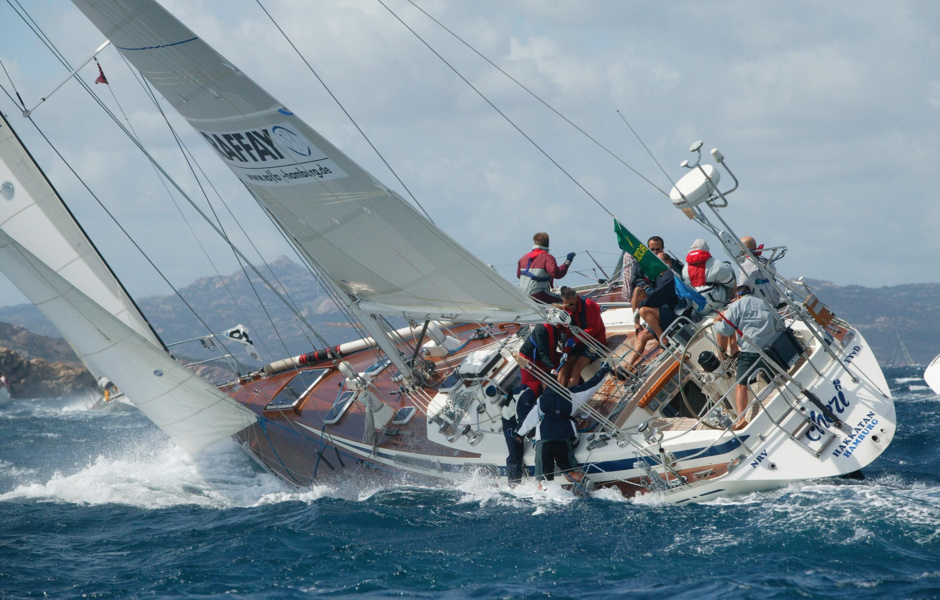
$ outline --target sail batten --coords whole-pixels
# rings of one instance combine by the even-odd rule
[[[107,3],[73,0],[77,6],[182,115],[250,191],[317,270],[337,290],[343,292],[351,302],[365,302],[386,314],[438,314],[444,311],[457,320],[495,311],[521,322],[545,321],[547,312],[423,216],[413,206],[385,186],[281,104],[152,0],[119,0]]]

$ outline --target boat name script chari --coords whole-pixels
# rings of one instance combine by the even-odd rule
[[[830,429],[832,421],[826,415],[811,411],[810,419],[816,424],[806,432],[806,437],[812,441],[819,441],[822,437],[823,428]],[[840,379],[837,379],[832,381],[837,394],[828,401],[828,406],[834,413],[841,414],[849,407],[850,403],[843,393]]]
[[[296,131],[289,123],[280,123],[272,126],[231,132],[216,132],[198,131],[201,135],[238,176],[247,182],[259,185],[294,185],[315,179],[321,180],[345,177],[346,173],[304,136]]]

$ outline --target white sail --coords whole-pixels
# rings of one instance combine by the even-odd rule
[[[925,381],[934,393],[940,395],[940,354],[934,358],[925,370],[924,377]]]
[[[318,271],[366,312],[422,319],[535,322],[547,319],[543,309],[470,253],[293,114],[155,2],[148,0],[120,0],[109,2],[74,0],[75,4],[214,149],[307,256]]]
[[[190,452],[196,452],[245,428],[256,421],[256,415],[192,373],[78,289],[0,229],[0,268],[9,279],[59,330],[66,337],[93,372],[107,373],[109,378],[134,401],[134,405],[184,449]]]
[[[4,117],[0,114],[0,228],[80,291],[157,347],[163,348],[163,344],[158,338],[57,193],[15,134]],[[93,372],[99,376],[107,373]]]

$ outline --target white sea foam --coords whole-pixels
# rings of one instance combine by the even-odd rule
[[[0,460],[0,474],[16,477],[23,476],[27,476],[36,473],[36,469],[23,468],[17,467],[12,463]]]
[[[155,509],[184,505],[195,505],[214,508],[246,507],[290,501],[313,501],[321,497],[333,495],[333,489],[326,486],[313,486],[299,491],[289,487],[272,475],[257,471],[234,442],[225,442],[194,457],[169,443],[159,448],[130,450],[118,457],[96,456],[90,464],[72,473],[55,472],[48,481],[23,484],[0,496],[0,502],[23,498],[44,501],[54,501],[86,505],[119,504]]]

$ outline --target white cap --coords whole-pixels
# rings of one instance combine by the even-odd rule
[[[704,239],[699,238],[694,241],[691,246],[691,250],[702,250],[709,251],[709,247],[707,243]]]

